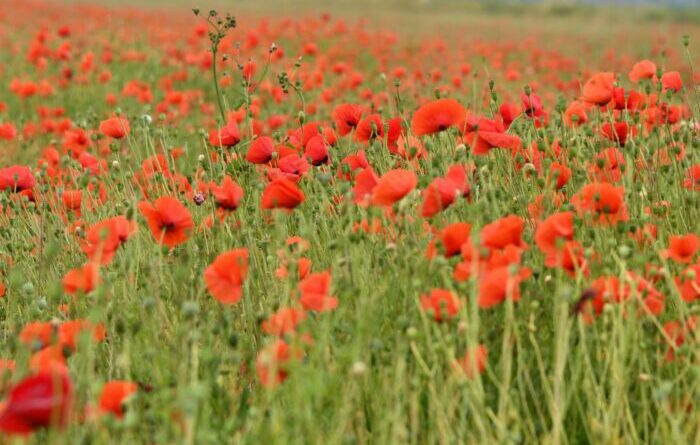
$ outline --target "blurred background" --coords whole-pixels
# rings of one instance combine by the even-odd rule
[[[329,13],[335,17],[366,21],[373,25],[417,39],[427,35],[484,37],[489,39],[535,37],[550,45],[557,45],[562,38],[585,41],[594,47],[609,48],[614,40],[614,49],[625,50],[644,55],[650,52],[649,45],[640,45],[640,41],[665,40],[675,47],[679,47],[681,35],[689,35],[694,42],[700,40],[700,0],[46,0],[53,2],[104,5],[119,7],[137,6],[141,9],[153,8],[170,13],[188,13],[193,7],[205,10],[214,9],[236,15],[243,24],[254,18],[271,18],[296,17]],[[25,0],[0,0],[12,2]]]
[[[559,21],[565,25],[573,21],[577,21],[577,27],[581,26],[580,19],[590,20],[593,27],[596,20],[612,26],[637,22],[645,24],[653,23],[659,25],[678,23],[700,25],[700,0],[234,0],[53,0],[64,2],[121,5],[136,5],[143,7],[202,8],[215,8],[221,11],[243,12],[285,15],[289,16],[327,12],[345,16],[365,18],[371,21],[378,19],[398,19],[402,23],[414,24],[409,18],[414,17],[425,21],[425,25],[459,22],[464,23],[496,17],[511,17],[528,22],[527,26],[536,26],[538,20],[550,20]]]

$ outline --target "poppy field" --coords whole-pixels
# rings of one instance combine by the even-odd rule
[[[570,12],[574,16],[462,15],[375,16],[313,9],[286,12],[197,8],[182,1],[159,6],[26,0],[0,3],[0,444],[568,444],[700,443],[700,66],[700,23],[609,17]]]

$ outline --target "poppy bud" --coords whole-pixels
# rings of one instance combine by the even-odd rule
[[[194,318],[199,312],[199,307],[197,303],[192,301],[188,301],[182,304],[182,312],[183,316],[187,319],[194,319]]]
[[[355,376],[360,376],[365,374],[367,370],[367,367],[365,363],[360,361],[356,361],[358,362],[353,363],[351,370],[351,374]]]
[[[33,294],[34,290],[34,286],[31,282],[27,282],[23,284],[21,289],[23,293],[27,294],[28,295]]]
[[[619,253],[621,258],[625,259],[630,257],[632,253],[632,250],[629,246],[625,245],[621,245],[618,249],[618,253]]]

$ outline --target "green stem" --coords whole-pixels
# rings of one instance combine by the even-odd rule
[[[218,83],[217,62],[218,44],[212,48],[213,58],[212,70],[215,90],[217,101],[218,106],[222,120],[223,124],[227,122],[225,110],[223,105]]]

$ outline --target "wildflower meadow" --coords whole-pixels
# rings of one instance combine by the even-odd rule
[[[527,2],[387,1],[273,3],[161,1],[0,0],[0,444],[173,444],[328,445],[377,444],[698,444],[700,433],[700,14],[690,5],[676,9]]]

